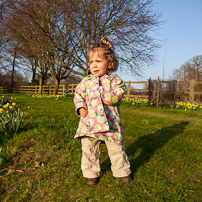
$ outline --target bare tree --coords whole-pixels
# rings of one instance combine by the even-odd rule
[[[138,75],[145,63],[151,63],[154,59],[155,50],[158,46],[152,34],[159,25],[159,15],[152,10],[153,5],[153,0],[87,0],[83,1],[79,0],[70,0],[67,5],[64,0],[60,0],[56,2],[61,5],[64,18],[64,22],[67,26],[71,25],[72,31],[74,35],[73,45],[74,49],[74,53],[71,57],[72,62],[75,64],[77,72],[75,73],[85,76],[87,73],[86,63],[87,51],[92,43],[98,42],[103,36],[107,36],[115,45],[117,49],[116,50],[122,69],[129,70]],[[71,9],[71,15],[69,15],[69,5]]]
[[[59,15],[57,10],[52,3],[48,1],[34,0],[27,0],[22,2],[17,0],[15,1],[7,1],[7,10],[9,11],[9,15],[7,15],[7,26],[12,33],[15,39],[20,42],[22,47],[21,54],[25,57],[30,61],[33,74],[33,79],[37,69],[40,75],[39,80],[40,87],[43,83],[43,78],[46,78],[47,74],[47,69],[49,70],[55,82],[55,87],[54,94],[57,94],[57,92],[60,80],[66,78],[70,73],[69,69],[72,65],[70,63],[69,57],[67,57],[67,53],[63,52],[58,48],[55,47],[55,43],[60,43],[56,45],[58,46],[67,48],[68,46],[69,31],[66,27],[68,34],[64,32],[58,32],[57,27],[60,23],[57,18]],[[67,40],[62,40],[67,36]],[[65,42],[64,44],[60,44],[63,42]]]
[[[189,60],[178,69],[174,70],[172,76],[170,77],[174,80],[181,81],[187,81],[194,80],[198,81],[202,80],[202,55],[198,56],[196,56]]]
[[[40,61],[44,60],[56,84],[55,92],[56,94],[60,80],[67,77],[71,73],[83,76],[87,75],[87,68],[86,64],[87,56],[87,52],[91,44],[99,41],[103,36],[107,36],[115,45],[121,68],[124,70],[129,70],[135,74],[139,74],[144,64],[153,62],[155,50],[158,46],[153,36],[154,31],[158,28],[160,14],[153,12],[154,0],[61,0],[6,0],[6,20],[8,29],[12,32],[15,40],[20,42],[20,46],[24,48],[29,55],[21,54],[29,60],[34,59],[31,66],[36,68],[36,61]],[[40,63],[40,69],[42,68]]]
[[[195,67],[196,71],[195,70],[196,76],[196,80],[198,81],[202,80],[202,55],[198,56],[200,55],[194,57],[189,61],[192,66]]]
[[[47,1],[35,0],[37,1],[27,0],[26,7],[31,2],[32,6],[28,8],[27,15],[29,18],[34,19],[33,24],[36,24],[41,30],[41,36],[45,37],[49,45],[47,46],[56,57],[56,61],[53,61],[47,54],[46,57],[53,63],[62,67],[66,67],[72,73],[84,76],[87,74],[86,60],[87,58],[87,51],[92,43],[97,43],[104,35],[110,38],[116,46],[119,59],[122,69],[129,70],[136,74],[140,73],[141,69],[144,64],[152,62],[154,59],[154,54],[155,50],[158,46],[152,34],[159,25],[159,15],[152,10],[154,5],[152,0],[95,0],[88,0],[84,1],[78,0],[71,0],[67,1],[63,0],[51,0]],[[61,53],[65,53],[66,60],[64,60],[64,54]],[[21,7],[23,7],[21,2]]]

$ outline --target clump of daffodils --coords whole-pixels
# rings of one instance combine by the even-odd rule
[[[65,97],[62,95],[29,95],[27,96],[32,96],[34,98],[55,98],[53,99],[57,100],[62,97]]]
[[[2,95],[0,98],[0,130],[4,131],[5,132],[5,136],[6,138],[10,138],[15,134],[17,134],[24,122],[25,115],[23,111],[18,107],[16,103],[16,99],[12,97],[10,99],[8,96]]]
[[[173,109],[184,109],[185,111],[192,110],[202,110],[202,105],[198,104],[192,104],[188,102],[187,103],[181,102],[176,102],[176,104],[172,104],[166,103],[166,105],[165,106],[170,108]],[[124,98],[121,100],[129,103],[130,103],[135,106],[148,106],[148,99],[144,99],[130,98],[126,98],[128,97]],[[150,103],[151,106],[154,106],[155,104],[156,103],[152,100]]]
[[[137,106],[148,106],[148,99],[144,99],[132,98],[126,98],[128,97],[124,98],[123,97],[122,101],[131,103],[132,105]]]
[[[191,110],[202,110],[202,105],[198,104],[192,104],[188,102],[186,103],[180,102],[176,102],[176,104],[175,105],[171,105],[171,108],[182,109],[186,110],[184,111]]]

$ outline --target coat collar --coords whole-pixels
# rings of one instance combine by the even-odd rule
[[[110,76],[106,74],[101,77],[96,76],[92,74],[90,74],[89,77],[93,79],[96,78],[100,78],[100,80],[107,79],[110,77]]]

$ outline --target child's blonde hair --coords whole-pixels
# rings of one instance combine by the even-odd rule
[[[89,66],[89,62],[90,58],[89,57],[91,52],[99,51],[98,50],[98,49],[100,50],[102,55],[107,58],[108,64],[108,68],[110,72],[113,72],[117,70],[118,68],[118,64],[119,64],[117,59],[116,58],[113,46],[111,42],[105,37],[103,37],[100,42],[101,43],[94,44],[91,46],[89,51],[88,52],[87,56],[88,64],[88,68]]]

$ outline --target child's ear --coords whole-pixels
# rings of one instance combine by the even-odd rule
[[[113,69],[110,64],[108,67],[108,70],[111,72],[113,72]]]

